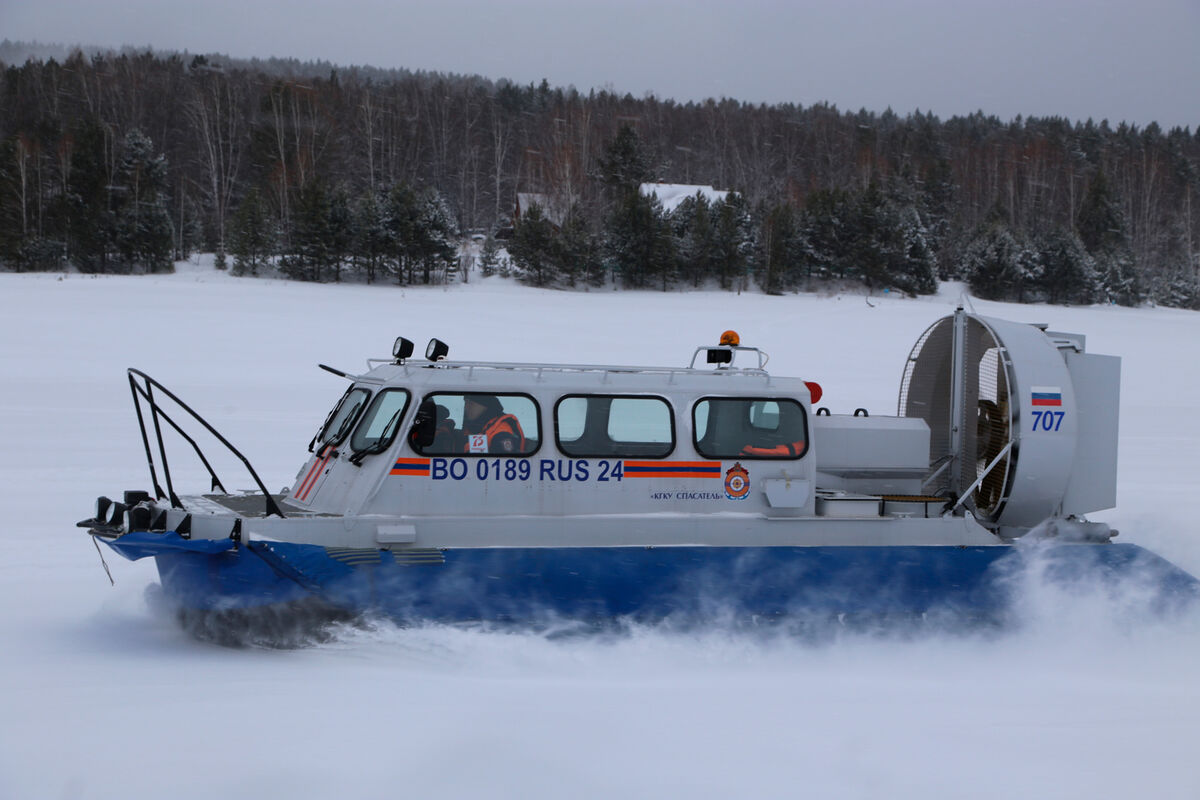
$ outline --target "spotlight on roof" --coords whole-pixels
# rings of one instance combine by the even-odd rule
[[[414,343],[403,337],[397,337],[393,346],[393,355],[398,363],[402,363],[403,361],[411,356],[414,350]]]
[[[712,364],[728,364],[732,362],[733,358],[733,351],[730,349],[724,349],[712,348],[707,350],[707,363]]]
[[[732,364],[733,359],[733,348],[740,346],[740,338],[736,331],[726,330],[720,335],[718,347],[707,350],[707,363],[720,366]]]
[[[434,362],[444,360],[448,352],[448,345],[437,338],[431,338],[427,347],[425,356],[427,360]]]

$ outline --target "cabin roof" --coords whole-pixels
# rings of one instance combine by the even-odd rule
[[[804,385],[800,379],[774,377],[762,368],[704,368],[615,365],[487,362],[443,361],[435,365],[415,360],[402,364],[382,360],[369,362],[375,367],[367,374],[355,377],[364,383],[456,387],[499,388],[533,392],[539,388],[594,391],[605,386],[625,392],[651,392],[668,394],[674,391],[726,391],[748,392],[770,386],[777,390],[794,387],[798,392]]]

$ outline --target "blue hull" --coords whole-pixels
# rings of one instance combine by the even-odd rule
[[[584,621],[620,619],[698,621],[730,616],[767,619],[812,615],[886,619],[943,614],[970,620],[1002,620],[1030,569],[1052,583],[1111,586],[1135,580],[1155,610],[1170,610],[1200,598],[1200,581],[1152,553],[1131,544],[963,547],[738,547],[492,548],[406,551],[358,550],[258,541],[235,548],[232,542],[192,541],[171,532],[129,534],[107,543],[127,558],[155,557],[166,597],[182,609],[194,612],[252,611],[314,601],[350,613],[378,613],[403,622],[536,622],[562,618]]]

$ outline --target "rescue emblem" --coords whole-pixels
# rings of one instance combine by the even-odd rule
[[[724,484],[726,497],[732,500],[742,500],[748,497],[750,489],[750,477],[748,471],[738,462],[726,472]]]

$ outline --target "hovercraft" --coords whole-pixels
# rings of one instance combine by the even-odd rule
[[[80,523],[94,537],[128,559],[155,558],[164,596],[187,618],[221,622],[316,605],[340,615],[382,614],[401,622],[536,622],[540,620],[706,620],[722,614],[753,621],[809,617],[1002,619],[1021,583],[1012,578],[1035,558],[1056,581],[1116,581],[1135,574],[1160,609],[1194,602],[1200,585],[1191,575],[1084,516],[1116,505],[1120,358],[1085,352],[1085,337],[958,311],[927,328],[904,365],[897,415],[830,414],[815,382],[769,374],[767,354],[727,331],[717,345],[698,347],[686,368],[449,361],[447,344],[431,339],[423,360],[413,358],[414,343],[399,337],[389,359],[370,359],[361,375],[320,365],[349,383],[309,444],[309,455],[289,489],[271,494],[247,458],[186,403],[143,371],[127,371],[152,483],[149,491],[127,491],[119,502],[99,497],[94,517]],[[258,491],[227,493],[196,436],[216,442],[243,462]],[[178,494],[167,455],[181,446],[208,470],[209,493]]]

